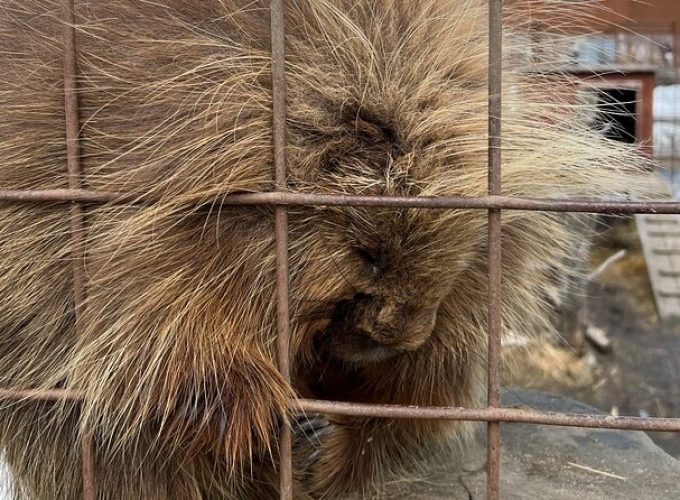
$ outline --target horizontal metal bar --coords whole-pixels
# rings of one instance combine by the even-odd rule
[[[49,401],[68,400],[78,400],[82,399],[82,395],[74,391],[57,389],[51,390],[22,390],[0,389],[0,400],[4,399],[25,400],[45,400]]]
[[[648,418],[604,415],[570,414],[513,408],[498,408],[494,407],[478,408],[436,407],[423,407],[392,405],[361,404],[342,402],[301,399],[293,403],[300,410],[310,413],[323,413],[340,415],[416,419],[442,419],[532,424],[577,427],[630,430],[680,432],[680,418]]]
[[[493,195],[475,197],[457,196],[418,197],[412,196],[373,196],[330,194],[317,194],[278,192],[266,192],[225,195],[214,200],[221,205],[331,206],[380,207],[438,209],[501,209],[535,211],[631,214],[635,213],[658,214],[680,214],[680,202],[662,201],[627,201],[569,200],[542,199]],[[73,202],[127,204],[152,204],[158,201],[133,195],[93,191],[81,189],[57,189],[55,190],[0,190],[0,201],[33,202]]]
[[[475,421],[492,421],[544,425],[650,431],[680,432],[680,418],[650,418],[602,415],[570,414],[551,412],[544,412],[528,409],[506,408],[490,408],[431,407],[369,404],[307,399],[297,399],[290,402],[291,409],[295,411],[304,411],[310,413],[325,413],[339,415],[396,418],[445,419]],[[67,390],[20,390],[0,389],[0,399],[73,400],[82,399],[82,395],[76,392]]]
[[[105,203],[136,203],[143,202],[139,197],[135,197],[128,195],[105,192],[101,192],[83,189],[59,189],[37,190],[8,190],[2,189],[0,192],[0,201],[31,202],[77,202],[98,204]]]

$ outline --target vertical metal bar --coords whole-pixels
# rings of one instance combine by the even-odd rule
[[[279,369],[286,380],[290,380],[289,345],[289,307],[288,303],[289,293],[288,286],[289,282],[288,255],[288,213],[286,207],[276,207],[275,212],[275,219],[277,243],[276,247],[277,259],[278,312],[277,317],[278,321],[277,328],[278,333],[277,342]],[[280,459],[280,496],[282,500],[292,500],[292,452],[291,429],[285,422],[281,427],[279,447]]]
[[[75,28],[74,0],[63,0],[62,6],[64,57],[64,89],[68,177],[69,189],[81,189],[81,173],[79,143],[79,108],[77,90],[77,74]],[[85,249],[84,218],[82,206],[74,201],[71,205],[71,213],[70,220],[72,244],[72,263],[75,318],[75,331],[77,336],[82,335],[83,325],[83,310],[85,303]],[[83,500],[94,500],[95,496],[94,463],[93,443],[90,436],[82,436],[81,447],[81,452],[83,483]]]
[[[271,5],[272,83],[273,113],[273,131],[275,178],[277,190],[285,190],[287,177],[286,126],[286,90],[284,61],[285,63],[285,40],[283,0],[272,0]],[[279,369],[286,380],[290,380],[289,340],[289,272],[288,249],[288,211],[286,207],[275,207],[275,216],[277,271],[277,345]],[[280,499],[285,500],[292,500],[292,455],[290,426],[283,424],[281,428],[279,448],[280,460]]]
[[[96,495],[95,492],[94,467],[94,449],[92,437],[88,435],[82,438],[81,443],[81,453],[83,481],[83,500],[94,500]]]
[[[489,0],[489,70],[488,177],[488,191],[490,195],[501,195],[501,97],[502,75],[502,0]],[[489,248],[489,327],[488,350],[488,407],[500,407],[500,360],[502,324],[501,309],[501,210],[491,209],[488,216]],[[500,422],[487,422],[487,499],[498,500],[500,492]]]
[[[64,88],[67,150],[68,175],[69,189],[81,189],[78,133],[79,135],[79,118],[76,73],[75,38],[73,0],[65,0],[63,8],[64,22]],[[80,333],[82,329],[82,308],[84,304],[84,271],[83,267],[84,253],[83,215],[81,206],[77,203],[71,203],[71,227],[73,243],[72,255],[74,283],[74,293],[76,312],[76,332]]]
[[[678,157],[677,152],[678,143],[677,145],[676,135],[678,120],[677,112],[678,108],[678,101],[677,94],[674,90],[672,93],[672,119],[671,150],[669,155],[670,159],[670,175],[671,195],[675,199],[676,187],[676,162]],[[680,84],[680,51],[677,22],[675,20],[671,22],[671,40],[673,84]],[[667,152],[663,151],[660,153],[665,156]],[[654,144],[651,146],[654,148]]]

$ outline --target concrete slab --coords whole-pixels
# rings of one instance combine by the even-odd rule
[[[680,462],[663,451],[644,432],[569,428],[516,424],[504,424],[502,428],[502,448],[501,499],[506,500],[680,500]],[[485,499],[485,447],[481,439],[479,444],[465,455],[464,459],[435,457],[425,469],[430,471],[415,482],[395,482],[382,486],[376,498],[408,500],[415,499],[441,500],[446,499],[481,500]],[[536,409],[578,413],[602,413],[592,407],[567,399],[538,392],[518,389],[504,392],[504,404],[508,406],[528,406]]]

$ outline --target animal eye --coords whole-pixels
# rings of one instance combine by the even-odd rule
[[[370,251],[363,249],[357,249],[357,253],[362,260],[369,264],[373,266],[378,266],[379,262],[377,255]]]
[[[383,255],[379,253],[372,251],[364,249],[357,249],[357,253],[362,260],[370,267],[371,272],[374,276],[378,276],[384,271],[385,265],[385,260]]]

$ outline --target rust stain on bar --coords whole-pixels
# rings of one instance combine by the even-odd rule
[[[620,214],[680,214],[680,202],[660,201],[641,202],[637,201],[562,200],[493,195],[475,197],[459,196],[418,197],[400,196],[377,196],[280,192],[265,192],[261,193],[234,194],[223,196],[217,195],[216,203],[223,205],[317,206],[390,207],[434,209],[496,209],[553,212],[611,213]],[[122,193],[105,192],[83,189],[19,190],[8,190],[0,189],[0,201],[27,203],[60,203],[74,202],[98,204],[151,205],[159,201],[158,200]],[[199,200],[188,200],[187,205],[212,202],[216,198],[206,198]]]
[[[271,0],[271,6],[272,91],[273,111],[273,134],[275,177],[277,191],[285,191],[287,180],[287,161],[286,142],[287,138],[286,119],[285,46],[285,38],[283,0]],[[277,283],[277,346],[279,369],[286,380],[290,380],[289,340],[289,276],[288,253],[288,215],[286,206],[276,206],[275,213]],[[279,447],[280,465],[280,499],[285,500],[293,500],[292,473],[292,448],[290,427],[285,424],[281,426]]]
[[[680,418],[649,418],[601,415],[554,413],[527,409],[500,407],[473,408],[451,407],[434,407],[370,404],[304,399],[291,401],[292,407],[310,413],[325,413],[339,415],[410,419],[441,419],[496,422],[573,427],[666,432],[680,432]]]
[[[79,110],[77,90],[77,74],[74,0],[63,0],[62,8],[64,55],[64,91],[68,174],[68,183],[71,190],[81,190],[81,173],[79,143]],[[82,206],[77,201],[72,201],[71,212],[72,253],[73,267],[73,284],[75,315],[75,329],[76,335],[81,336],[83,329],[83,311],[85,303],[85,252],[84,215]],[[83,484],[83,500],[94,500],[96,495],[94,475],[94,456],[92,439],[82,436],[81,449]]]
[[[501,382],[500,378],[502,325],[501,294],[502,279],[501,274],[502,251],[501,238],[501,208],[491,208],[488,215],[489,261],[488,349],[487,366],[487,405],[492,408],[501,406]],[[488,61],[489,65],[488,90],[488,194],[492,196],[501,196],[501,136],[502,120],[501,116],[502,72],[502,0],[489,0],[489,38]],[[487,427],[487,500],[498,500],[500,493],[500,462],[501,430],[499,422],[489,421]]]

